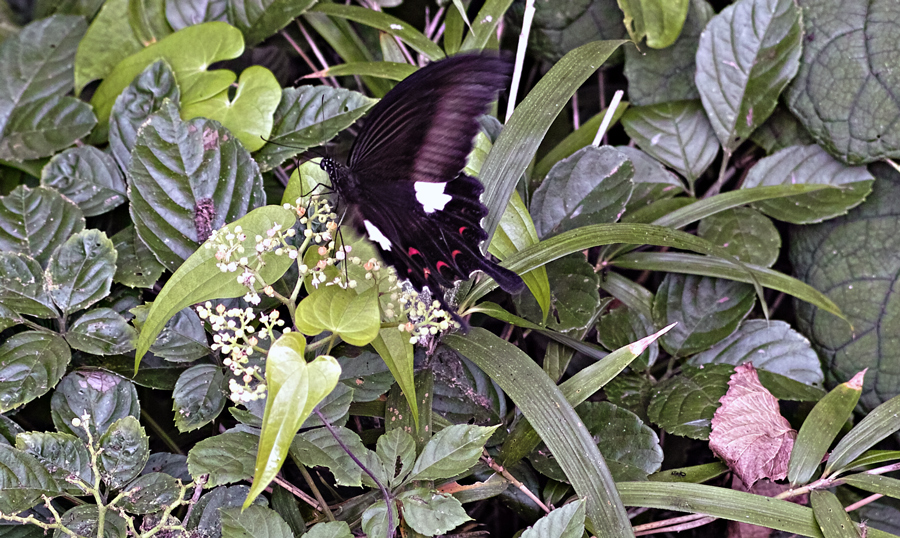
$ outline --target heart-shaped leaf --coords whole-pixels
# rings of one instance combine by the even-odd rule
[[[273,125],[273,115],[281,99],[281,88],[271,71],[261,66],[251,66],[242,72],[232,100],[229,96],[230,89],[224,90],[219,94],[208,99],[183,106],[181,110],[182,119],[188,120],[199,117],[203,117],[217,121],[230,130],[242,143],[247,150],[253,152],[263,147],[270,135]]]
[[[373,341],[378,335],[380,328],[380,318],[377,288],[372,287],[358,295],[353,289],[344,289],[337,286],[325,286],[315,290],[299,304],[296,313],[296,322],[298,330],[309,336],[315,336],[326,330],[338,336],[351,345],[363,346]]]

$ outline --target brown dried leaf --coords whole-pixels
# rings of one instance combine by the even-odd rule
[[[777,399],[760,383],[757,373],[750,362],[736,367],[729,383],[729,390],[720,400],[721,406],[716,412],[712,420],[712,429],[709,440],[710,449],[718,456],[750,487],[761,478],[779,480],[786,477],[790,455],[797,433],[780,414]]]

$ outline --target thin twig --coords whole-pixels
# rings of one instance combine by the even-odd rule
[[[295,496],[299,498],[313,508],[325,512],[327,511],[327,504],[322,500],[320,501],[315,499],[292,484],[283,479],[280,475],[276,475],[272,481]],[[334,521],[332,518],[330,521]]]
[[[665,532],[678,532],[702,526],[710,523],[716,520],[716,517],[708,516],[704,516],[701,518],[690,522],[686,522],[681,524],[642,532],[635,531],[635,536],[641,536]]]
[[[319,49],[316,45],[314,41],[305,28],[301,23],[299,18],[296,19],[296,23],[301,32],[314,54],[321,64],[323,70],[328,69],[329,66],[327,62]],[[339,87],[337,80],[333,77],[329,77],[332,86]]]
[[[208,479],[209,474],[199,476],[195,483],[194,491],[182,522],[183,525],[186,525],[196,504],[199,500],[204,486]]]
[[[388,520],[388,538],[393,538],[395,535],[395,529],[396,525],[394,521],[393,510],[392,506],[393,500],[389,491],[378,479],[357,457],[346,445],[340,438],[332,426],[327,420],[325,416],[317,408],[314,412],[319,418],[334,438],[338,444],[350,457],[372,480],[381,492],[386,504]]]
[[[482,459],[491,469],[500,474],[521,491],[530,499],[538,505],[545,513],[549,513],[550,509],[532,492],[522,483],[518,480],[504,468],[495,462],[485,449]]]
[[[860,500],[845,507],[845,511],[848,512],[854,511],[874,501],[883,497],[883,494],[874,494]]]
[[[298,468],[301,474],[313,493],[318,505],[322,506],[321,511],[325,512],[326,518],[330,521],[335,521],[334,516],[324,499],[322,495],[308,471],[305,467],[298,462]]]

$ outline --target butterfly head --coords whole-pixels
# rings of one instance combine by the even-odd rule
[[[327,173],[331,181],[332,186],[343,199],[353,200],[352,192],[355,187],[355,182],[352,175],[347,167],[331,158],[322,158],[320,162],[321,169]]]

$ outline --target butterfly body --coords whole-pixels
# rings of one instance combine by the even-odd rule
[[[376,245],[384,261],[396,269],[400,278],[407,278],[419,292],[426,286],[446,308],[440,289],[452,287],[455,281],[469,278],[473,271],[482,271],[492,277],[505,290],[515,294],[525,285],[519,276],[482,256],[478,246],[488,237],[481,224],[488,210],[478,199],[484,188],[478,180],[462,172],[479,128],[478,119],[508,82],[511,66],[507,59],[489,55],[467,54],[452,57],[424,67],[400,83],[373,108],[353,146],[346,166],[330,159],[323,159],[321,165],[328,174],[338,195],[347,206],[349,222]]]

